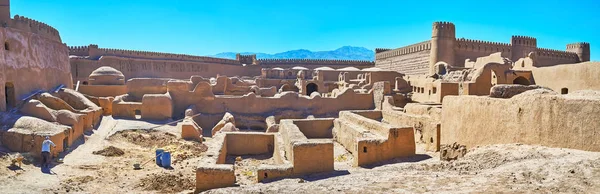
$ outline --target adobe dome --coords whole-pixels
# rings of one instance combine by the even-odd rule
[[[89,76],[90,85],[124,85],[124,75],[118,70],[114,68],[107,66],[102,66],[92,72]]]
[[[355,67],[346,67],[344,68],[339,69],[337,70],[348,71],[359,71],[361,70]]]
[[[298,66],[296,66],[291,69],[293,70],[309,70],[309,69],[304,67]]]
[[[90,77],[95,76],[104,76],[108,75],[124,77],[124,75],[118,70],[112,67],[108,66],[102,66],[95,70],[90,74]]]
[[[315,70],[335,70],[333,68],[325,66],[321,67],[315,68]]]

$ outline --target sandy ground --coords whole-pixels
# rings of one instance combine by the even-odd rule
[[[440,161],[436,153],[426,153],[413,157],[394,160],[367,168],[351,168],[352,156],[342,146],[336,143],[334,147],[335,172],[281,180],[265,183],[252,183],[256,176],[253,172],[258,164],[266,164],[273,163],[272,155],[230,156],[226,161],[236,166],[237,187],[224,188],[211,190],[206,193],[480,193],[497,192],[518,193],[522,192],[547,193],[600,193],[600,153],[575,150],[526,145],[495,145],[471,149],[464,158],[452,162]],[[191,193],[195,184],[194,168],[206,147],[197,143],[178,140],[179,135],[174,126],[160,127],[151,132],[130,129],[148,128],[159,125],[140,121],[116,120],[105,116],[99,128],[80,141],[85,142],[73,148],[64,158],[63,163],[55,163],[50,170],[45,172],[40,169],[36,162],[23,164],[22,169],[10,166],[10,160],[7,155],[0,158],[0,193],[170,193]],[[153,160],[156,147],[165,148],[173,152],[173,168],[167,169],[157,166]],[[149,161],[141,170],[133,170],[133,164]]]
[[[86,142],[74,148],[64,158],[63,163],[55,162],[50,171],[41,170],[35,161],[33,164],[24,164],[21,169],[10,167],[10,161],[6,155],[0,159],[0,193],[65,193],[69,192],[86,193],[120,193],[124,191],[131,193],[174,193],[178,192],[187,193],[192,192],[195,184],[195,175],[194,170],[201,152],[205,151],[206,147],[195,142],[178,141],[179,135],[174,126],[168,126],[160,127],[150,133],[143,130],[132,131],[126,129],[136,129],[153,127],[159,125],[138,121],[116,120],[109,117],[104,117],[100,127],[91,134],[80,140]],[[154,150],[158,147],[165,148],[172,151],[172,168],[167,169],[157,166],[153,159],[155,154]],[[104,151],[109,145],[124,151],[123,155],[107,153],[112,156],[102,156],[106,153],[98,154],[98,151]],[[133,170],[133,164],[147,162],[140,170]]]
[[[451,162],[441,161],[433,154],[395,160],[372,168],[352,168],[347,171],[341,170],[331,173],[293,179],[286,179],[273,182],[210,190],[205,193],[487,193],[491,192],[512,193],[532,192],[537,193],[600,193],[600,152],[588,152],[576,150],[514,144],[512,145],[495,145],[472,149],[464,158]]]

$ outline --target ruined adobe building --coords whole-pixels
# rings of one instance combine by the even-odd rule
[[[236,185],[235,165],[224,160],[228,156],[271,154],[274,162],[258,166],[253,171],[257,182],[335,171],[334,144],[339,143],[352,157],[351,166],[358,167],[374,165],[394,158],[411,156],[424,151],[438,151],[446,144],[458,143],[470,148],[481,145],[505,143],[522,143],[596,151],[600,151],[599,121],[600,99],[599,62],[589,62],[589,43],[569,44],[568,52],[538,49],[533,38],[513,37],[512,44],[486,43],[454,38],[454,25],[446,22],[435,22],[432,40],[408,47],[385,51],[378,48],[375,61],[259,59],[252,55],[238,55],[235,60],[164,53],[107,49],[92,45],[84,47],[68,47],[62,43],[58,31],[45,24],[18,16],[10,19],[9,0],[0,0],[0,20],[5,27],[0,30],[0,40],[4,41],[4,49],[0,49],[0,82],[4,88],[0,105],[0,144],[13,151],[38,153],[43,137],[47,135],[59,146],[52,153],[62,152],[87,130],[92,130],[105,115],[121,119],[155,121],[175,121],[182,138],[202,142],[209,147],[196,167],[196,191]]]
[[[502,43],[468,39],[462,38],[456,38],[454,24],[449,22],[434,22],[432,30],[432,35],[430,40],[425,41],[395,49],[387,49],[379,48],[375,50],[376,53],[375,66],[382,69],[392,70],[409,75],[414,75],[432,73],[434,64],[441,61],[448,63],[452,67],[459,68],[464,67],[465,60],[486,56],[500,51],[503,58],[504,57],[516,62],[520,58],[526,57],[531,52],[536,52],[540,63],[537,65],[550,66],[558,64],[569,64],[590,61],[590,48],[589,43],[574,43],[566,45],[566,51],[562,51],[550,49],[538,48],[536,39],[532,37],[520,36],[512,36],[510,43]]]

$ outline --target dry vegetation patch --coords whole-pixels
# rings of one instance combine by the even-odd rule
[[[120,141],[127,142],[147,148],[161,148],[170,152],[171,154],[173,165],[188,159],[200,157],[202,153],[206,151],[208,147],[201,143],[193,141],[188,141],[178,138],[177,136],[167,132],[157,131],[135,130],[119,131],[108,139],[112,141]]]
[[[190,190],[195,188],[195,183],[194,176],[185,175],[180,172],[175,174],[161,174],[153,173],[148,175],[144,178],[140,180],[139,186],[145,190],[152,191],[158,191],[166,193],[181,192],[181,191]]]
[[[109,146],[101,150],[92,152],[92,153],[96,155],[100,155],[109,157],[120,156],[124,155],[125,152],[121,149],[113,146]]]

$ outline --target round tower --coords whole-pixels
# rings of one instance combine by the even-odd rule
[[[590,61],[590,44],[586,42],[577,42],[579,43],[575,43],[567,44],[567,49],[565,49],[569,52],[572,52],[577,54],[579,58],[579,62],[583,62]]]
[[[536,38],[525,36],[512,36],[511,39],[512,50],[511,53],[511,60],[513,61],[517,61],[518,59],[526,57],[531,52],[535,52],[537,49],[537,42]]]
[[[434,22],[432,28],[431,49],[430,53],[429,74],[434,74],[434,66],[437,62],[441,61],[445,62],[451,66],[461,66],[461,64],[455,64],[455,58],[454,47],[456,39],[455,38],[455,27],[453,23],[447,22]]]

